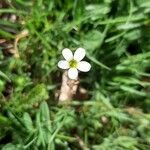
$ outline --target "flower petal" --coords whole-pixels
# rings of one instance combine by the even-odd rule
[[[64,60],[62,60],[58,62],[58,67],[62,69],[68,69],[69,68],[69,64],[68,61]]]
[[[81,61],[85,56],[85,49],[83,48],[79,48],[75,51],[74,55],[74,59],[77,61]]]
[[[77,69],[83,72],[87,72],[91,69],[91,65],[87,62],[85,61],[80,61],[82,62],[78,62]]]
[[[73,54],[71,50],[67,48],[66,48],[62,50],[62,54],[64,58],[68,61],[71,61],[69,60],[73,59]]]
[[[68,76],[69,78],[74,80],[77,79],[78,75],[78,70],[75,68],[70,68],[68,71]]]

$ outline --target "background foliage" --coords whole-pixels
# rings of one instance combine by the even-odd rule
[[[150,4],[149,0],[70,0],[39,0],[35,1],[27,0],[8,0],[0,2],[0,37],[1,41],[0,52],[0,148],[3,150],[23,150],[21,149],[34,150],[72,149],[115,150],[146,150],[150,149],[150,76],[150,19]],[[81,86],[86,88],[89,97],[83,100],[77,99],[68,106],[59,106],[55,96],[60,86],[62,73],[57,67],[57,63],[61,56],[61,51],[65,46],[73,50],[79,47],[84,47],[87,52],[87,57],[92,64],[92,68],[90,72],[86,74],[80,74]],[[19,58],[14,57],[9,46],[10,44],[14,43],[16,36],[25,30],[28,30],[29,34],[18,42]],[[15,22],[10,19],[12,13],[16,18]]]

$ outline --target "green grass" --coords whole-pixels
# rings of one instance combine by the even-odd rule
[[[149,0],[85,0],[39,0],[35,1],[29,0],[6,0],[6,5],[0,9],[0,39],[6,39],[6,44],[0,44],[0,149],[5,150],[43,150],[66,149],[119,150],[150,150],[150,65],[150,4]],[[74,100],[67,106],[62,106],[57,104],[56,94],[60,88],[62,72],[56,65],[61,58],[61,50],[66,47],[74,51],[79,47],[85,48],[87,53],[87,59],[92,65],[91,71],[87,73],[80,73],[80,85],[87,90],[88,98],[83,100],[79,99]],[[14,57],[7,46],[14,43],[16,35],[27,29],[29,33],[26,37],[20,39],[18,43],[19,58]],[[12,14],[16,14],[17,19],[14,23],[4,17],[8,17]]]

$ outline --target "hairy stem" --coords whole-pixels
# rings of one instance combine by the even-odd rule
[[[77,80],[72,80],[68,78],[67,71],[65,71],[62,76],[62,83],[60,91],[59,99],[59,103],[71,101],[73,98],[73,97],[76,93],[78,87],[79,81]]]

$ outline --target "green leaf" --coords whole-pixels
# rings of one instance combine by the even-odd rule
[[[83,16],[84,12],[85,7],[84,9],[85,5],[85,1],[83,0],[74,0],[74,4],[73,15],[75,20],[76,18],[76,20]]]
[[[10,120],[8,118],[0,114],[0,127],[3,126],[11,125],[9,124],[11,123]]]
[[[16,150],[16,149],[15,145],[14,145],[10,143],[8,144],[7,144],[1,149],[4,150]]]
[[[26,99],[26,101],[30,103],[31,104],[35,104],[36,102],[40,102],[44,100],[48,99],[48,92],[46,86],[43,84],[38,84],[37,86],[32,89],[31,90],[28,95]]]
[[[45,146],[46,145],[44,137],[46,137],[44,135],[45,133],[42,127],[42,123],[40,119],[42,119],[40,117],[40,113],[39,111],[36,115],[36,125],[38,133],[37,140],[37,145],[40,146],[40,145]]]
[[[12,34],[1,29],[0,30],[0,36],[8,39],[13,39],[14,37]]]
[[[38,130],[37,145],[41,145],[46,146],[44,145],[48,144],[48,141],[51,136],[52,128],[51,130],[51,125],[50,114],[48,106],[46,102],[43,102],[40,106],[40,108],[37,114],[36,115],[36,126]]]
[[[102,18],[103,16],[109,12],[110,8],[106,5],[100,4],[98,5],[94,4],[96,5],[92,4],[91,5],[87,5],[86,8],[86,16],[90,19],[94,21],[95,20]]]
[[[29,132],[32,132],[34,129],[32,120],[29,114],[30,113],[26,113],[26,111],[23,115],[23,121],[26,128]]]
[[[141,96],[146,96],[146,93],[145,92],[139,91],[131,87],[125,86],[126,85],[122,85],[119,87],[123,90],[132,94],[135,94]]]
[[[0,76],[4,78],[8,81],[11,82],[10,78],[4,73],[1,71],[0,72]]]
[[[87,57],[93,62],[99,66],[108,70],[110,70],[112,69],[108,67],[102,63],[92,56],[88,54],[87,53]]]
[[[40,106],[40,117],[42,122],[46,125],[47,125],[47,126],[50,130],[51,126],[50,117],[50,113],[49,108],[46,102],[43,102]]]
[[[6,144],[2,149],[3,150],[22,150],[23,148],[21,144],[19,145],[20,144],[17,145],[10,143]]]
[[[84,48],[88,49],[91,54],[97,47],[98,49],[98,47],[100,44],[102,36],[103,36],[101,32],[97,30],[93,30],[89,32],[82,37],[82,42],[84,46]]]

